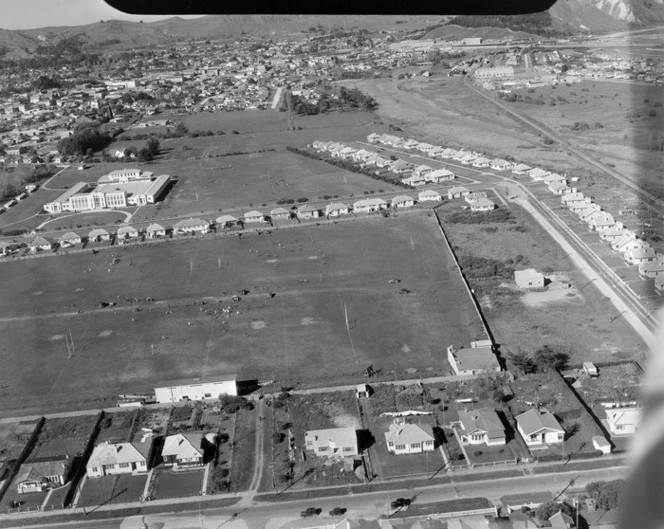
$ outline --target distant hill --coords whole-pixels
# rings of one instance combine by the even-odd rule
[[[194,19],[182,19],[178,17],[147,23],[110,20],[80,26],[48,27],[26,30],[0,30],[0,49],[4,58],[27,57],[35,53],[39,45],[55,44],[65,38],[78,35],[86,51],[125,49],[155,45],[162,45],[190,39],[198,40],[232,38],[244,34],[277,37],[302,33],[312,27],[348,29],[412,30],[441,23],[441,16],[393,16],[375,15],[351,17],[344,15],[319,16],[313,15],[212,15]]]
[[[446,25],[432,30],[421,38],[425,40],[441,39],[458,40],[471,37],[480,37],[483,39],[511,39],[513,40],[537,38],[537,35],[520,31],[513,31],[509,29],[491,27],[469,28],[456,25]]]

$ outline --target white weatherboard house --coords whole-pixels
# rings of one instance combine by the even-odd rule
[[[540,288],[544,287],[544,278],[543,274],[539,273],[534,269],[525,269],[525,270],[514,271],[514,276],[517,286],[521,289],[536,288]]]
[[[565,431],[553,414],[535,409],[531,409],[515,417],[517,424],[517,428],[528,446],[539,446],[556,443],[562,443],[564,439]]]
[[[621,408],[605,409],[606,415],[607,416],[605,421],[611,434],[614,435],[631,435],[635,433],[641,420],[642,414],[642,409],[637,407],[629,407],[625,408]]]
[[[222,394],[237,396],[237,374],[210,377],[187,379],[164,382],[155,388],[155,398],[158,403],[171,403],[189,400],[195,400],[216,399]]]
[[[246,223],[252,223],[261,222],[259,223],[265,222],[264,216],[261,212],[254,210],[253,210],[244,214],[244,218]]]
[[[305,445],[307,450],[313,450],[315,454],[319,456],[334,457],[338,456],[343,457],[350,457],[359,454],[357,433],[354,427],[346,427],[317,430],[310,430],[305,433]]]
[[[143,443],[123,443],[113,444],[106,442],[96,446],[86,466],[86,470],[88,477],[92,478],[115,474],[128,474],[144,472],[148,472],[148,464],[152,443],[150,439]]]
[[[488,340],[471,342],[471,347],[457,350],[451,345],[448,347],[447,354],[448,361],[456,376],[465,375],[471,375],[496,372],[500,372],[501,368],[497,358],[494,352],[492,342]]]
[[[463,441],[471,445],[484,444],[490,446],[506,444],[506,439],[505,428],[496,411],[492,409],[485,408],[469,411],[461,411],[458,413],[460,426],[459,433]]]
[[[191,234],[200,233],[204,234],[209,232],[210,227],[210,223],[206,220],[198,218],[192,218],[188,219],[185,219],[178,222],[173,226],[173,232],[176,234]]]
[[[332,203],[326,205],[325,209],[325,213],[327,217],[336,217],[341,215],[345,215],[349,214],[350,210],[349,206],[345,204],[341,203]]]
[[[168,436],[165,438],[163,447],[161,453],[162,459],[165,466],[171,466],[175,469],[182,468],[190,468],[204,465],[205,451],[204,445],[207,441],[202,433],[179,433],[177,434]]]
[[[78,244],[82,242],[81,236],[71,230],[70,232],[67,232],[61,236],[58,242],[60,246],[64,248]]]
[[[67,458],[55,460],[26,462],[22,464],[14,481],[18,493],[41,492],[49,488],[55,488],[65,484],[74,458]]]
[[[427,451],[433,451],[435,447],[435,439],[431,425],[427,424],[394,423],[389,426],[389,430],[384,433],[388,451],[398,455],[405,454],[421,453]]]
[[[433,201],[439,202],[442,200],[442,196],[437,192],[433,190],[423,190],[418,195],[418,199],[420,202]]]
[[[149,225],[146,229],[146,237],[151,239],[164,236],[166,235],[166,228],[156,223],[154,223]]]

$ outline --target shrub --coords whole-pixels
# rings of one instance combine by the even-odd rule
[[[253,409],[253,404],[244,397],[239,396],[225,395],[220,395],[219,400],[222,406],[223,411],[227,413],[232,414],[236,413],[239,409]]]
[[[479,450],[475,450],[473,453],[473,455],[478,457],[482,455],[483,452]]]

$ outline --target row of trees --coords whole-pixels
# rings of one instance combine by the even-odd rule
[[[513,364],[524,374],[528,374],[551,371],[560,371],[565,369],[569,364],[570,357],[567,353],[554,349],[548,345],[544,345],[531,354],[523,353],[510,353],[508,357]]]
[[[90,151],[97,151],[103,149],[113,140],[112,134],[106,131],[102,131],[98,123],[91,123],[78,128],[72,136],[60,140],[57,145],[57,149],[60,154],[67,156],[84,155]]]
[[[0,172],[0,198],[5,199],[15,196],[21,192],[26,184],[46,178],[53,174],[53,169],[47,165],[42,165],[34,167],[24,165],[20,165],[16,167],[9,167]]]
[[[291,95],[292,107],[293,111],[301,115],[314,115],[338,109],[350,109],[364,111],[368,112],[373,111],[379,106],[375,99],[356,88],[348,89],[341,86],[335,99],[328,94],[323,94],[319,100],[315,103],[311,103],[295,95]]]

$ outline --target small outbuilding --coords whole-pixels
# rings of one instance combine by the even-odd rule
[[[590,377],[598,377],[599,375],[598,369],[594,363],[590,362],[583,362],[583,371]]]
[[[611,453],[612,449],[610,442],[604,437],[597,435],[592,437],[592,441],[594,448],[600,451],[605,455]]]
[[[526,270],[515,271],[514,274],[515,281],[519,289],[540,288],[544,288],[544,278],[543,274],[539,273],[534,269],[524,269]]]

